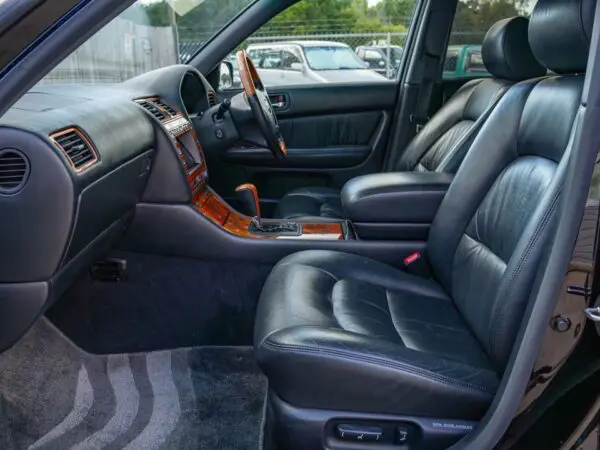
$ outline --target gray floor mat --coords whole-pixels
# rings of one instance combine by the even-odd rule
[[[5,449],[185,449],[258,449],[266,381],[256,367],[252,350],[247,347],[207,347],[146,353],[100,356],[85,353],[73,345],[46,319],[41,319],[17,345],[0,356],[0,448]]]

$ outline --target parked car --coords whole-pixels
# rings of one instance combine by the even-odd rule
[[[358,46],[355,51],[360,58],[368,64],[369,68],[391,79],[396,77],[400,66],[403,52],[403,47],[394,45],[373,45],[369,46]]]
[[[369,69],[368,65],[347,45],[342,43],[326,41],[291,41],[262,44],[251,44],[247,50],[266,86],[324,83],[331,83],[385,81],[385,77]]]
[[[481,45],[454,45],[448,47],[444,67],[444,71],[443,75],[445,79],[456,78],[466,78],[470,77],[477,78],[490,76],[483,62],[481,51]]]

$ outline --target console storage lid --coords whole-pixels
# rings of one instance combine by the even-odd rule
[[[350,181],[344,186],[341,196],[345,217],[352,221],[360,238],[369,239],[425,240],[431,223],[443,198],[453,179],[453,174],[430,172],[400,172],[376,174],[358,177]]]

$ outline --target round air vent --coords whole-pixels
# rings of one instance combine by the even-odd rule
[[[14,194],[20,191],[26,184],[30,170],[29,160],[19,151],[11,149],[5,149],[0,151],[0,194]]]

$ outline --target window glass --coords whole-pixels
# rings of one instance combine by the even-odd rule
[[[365,54],[365,58],[371,60],[381,60],[383,59],[383,55],[379,52],[374,50],[367,50]]]
[[[304,50],[308,64],[310,68],[317,71],[330,70],[360,70],[368,68],[363,60],[361,60],[351,48],[346,46],[338,46],[306,45]]]
[[[396,79],[402,60],[403,51],[416,4],[420,0],[301,0],[274,18],[246,40],[239,48],[247,49],[250,57],[256,65],[263,82],[267,87],[283,85],[341,83],[367,83],[388,82]],[[268,70],[265,61],[256,49],[280,48],[292,42],[301,54],[295,54],[300,60],[293,62],[284,57],[282,62],[284,70],[278,71]],[[232,87],[237,89],[241,87],[238,81]],[[239,80],[235,73],[233,78]]]
[[[449,72],[447,71],[452,72],[456,71],[459,53],[458,49],[453,49],[449,48],[447,52],[444,64],[444,71]]]
[[[481,55],[481,50],[468,50],[468,56],[466,68],[466,71],[472,73],[487,73],[487,70],[483,62],[482,53]]]
[[[188,61],[215,33],[256,0],[139,0],[104,27],[62,62],[43,79],[40,83],[87,83],[92,84],[121,82],[133,77],[155,69]]]
[[[485,76],[490,76],[483,63],[481,56],[481,45],[486,34],[490,27],[498,21],[510,17],[519,15],[528,16],[533,8],[535,2],[531,0],[459,0],[444,65],[444,78],[473,78]]]
[[[300,57],[296,53],[293,49],[284,49],[281,54],[281,58],[282,60],[281,64],[281,68],[285,70],[292,70],[298,66],[295,65],[302,65],[302,61]]]

